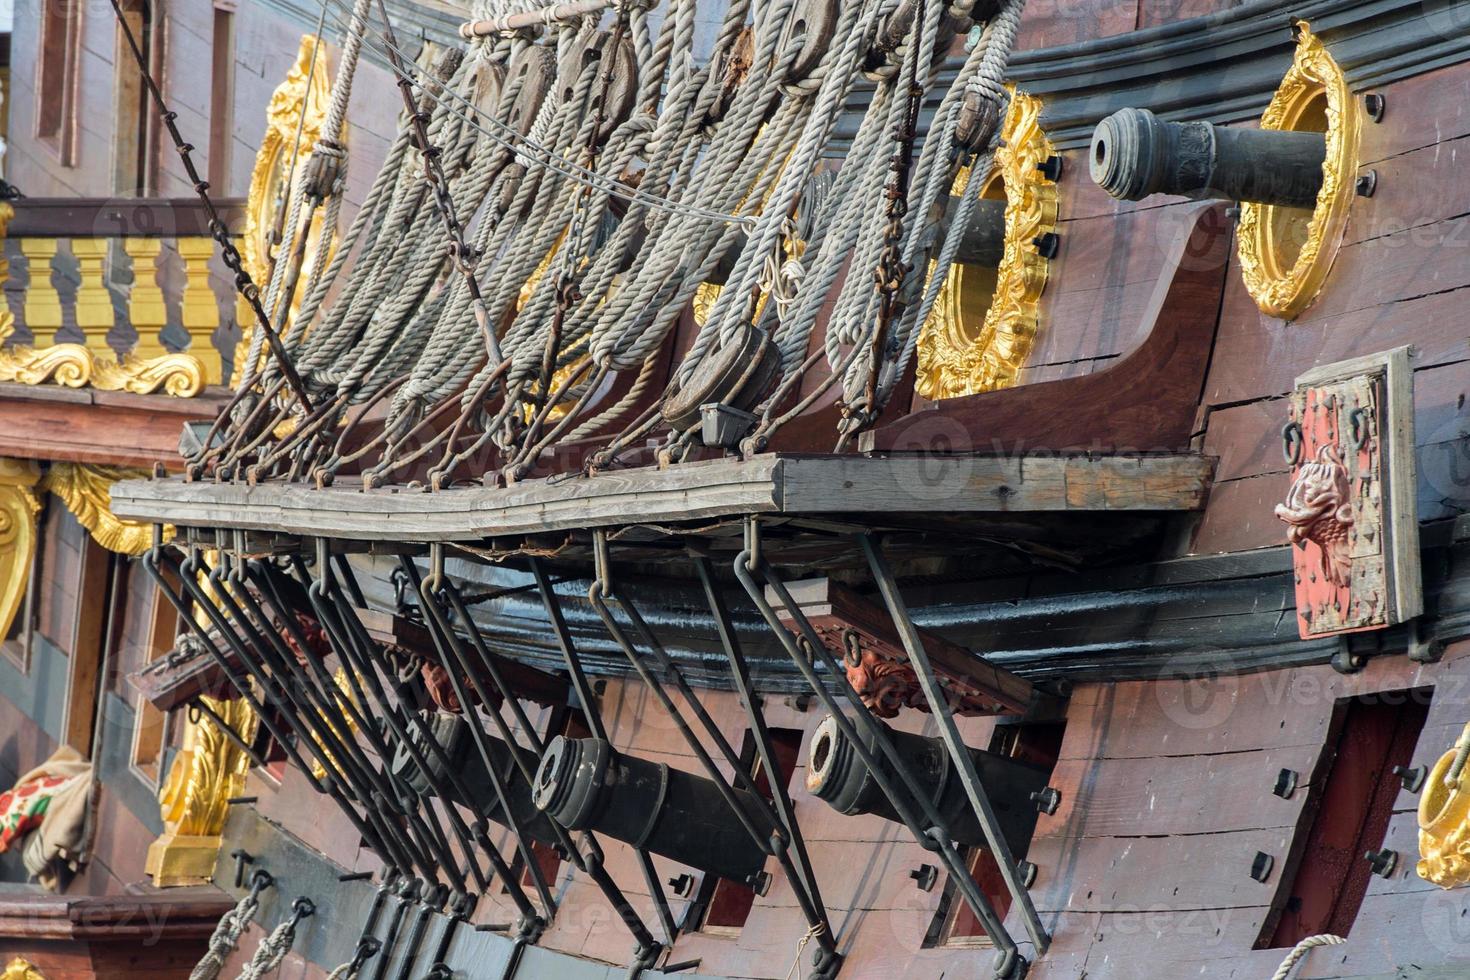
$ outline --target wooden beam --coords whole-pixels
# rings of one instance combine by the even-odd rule
[[[1108,368],[1080,377],[1036,383],[944,400],[929,410],[911,413],[893,423],[862,434],[859,446],[865,451],[930,452],[958,447],[983,447],[994,453],[1085,452],[1096,454],[1185,451],[1189,448],[1211,354],[1232,239],[1232,226],[1221,202],[1201,204],[1193,213],[1191,226],[1168,253],[1140,333],[1146,339]]]
[[[25,198],[11,202],[15,213],[7,227],[6,235],[10,238],[39,237],[46,238],[97,237],[207,237],[211,234],[205,209],[197,197],[124,200],[99,198]],[[238,236],[244,232],[245,199],[223,198],[213,201],[231,234]]]
[[[431,635],[423,625],[401,616],[375,610],[357,610],[367,634],[382,645],[398,647],[422,656],[431,663],[439,663],[439,658]],[[564,705],[568,700],[568,684],[566,679],[512,659],[492,653],[493,662],[516,696],[545,706]],[[487,690],[494,691],[488,670],[481,669],[476,672]]]
[[[183,470],[183,460],[178,454],[179,439],[185,422],[213,419],[230,395],[225,389],[211,389],[195,398],[183,399],[162,395],[139,395],[46,385],[33,386],[15,383],[0,383],[0,456],[132,467],[147,469],[160,460],[171,471]]]
[[[847,665],[849,679],[871,669],[870,654],[889,662],[908,663],[907,653],[890,617],[878,603],[827,577],[789,583],[792,599],[838,659]],[[1029,681],[986,661],[983,657],[931,631],[919,629],[925,651],[951,699],[951,709],[960,714],[1023,714],[1034,700],[1033,686]],[[795,622],[772,590],[766,596],[790,631],[797,633]],[[882,717],[891,717],[893,712],[872,703],[868,706]],[[912,704],[925,710],[922,699],[915,697]],[[862,695],[864,686],[855,684]]]
[[[118,482],[112,490],[114,512],[122,518],[192,527],[223,527],[370,541],[469,541],[494,536],[758,515],[888,514],[939,515],[1083,511],[1167,512],[1202,509],[1214,464],[1195,454],[1136,457],[1049,456],[761,456],[748,461],[719,460],[607,474],[553,483],[534,481],[496,489],[467,488],[431,493],[392,487],[368,491],[335,486],[322,490],[299,484],[244,485],[151,480]]]

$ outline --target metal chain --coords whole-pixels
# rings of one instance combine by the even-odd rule
[[[219,246],[222,260],[234,277],[235,289],[248,303],[277,363],[301,406],[307,412],[311,412],[311,403],[295,367],[271,324],[261,304],[259,288],[244,267],[242,257],[232,241],[228,230],[208,194],[209,183],[201,178],[191,156],[194,147],[183,140],[176,124],[177,114],[169,109],[158,86],[149,69],[146,58],[118,0],[110,0],[113,10],[139,68],[144,84],[169,133],[189,179],[206,212],[211,236]]]
[[[451,261],[463,278],[471,300],[476,321],[482,333],[488,358],[492,366],[500,364],[504,359],[475,274],[480,254],[466,239],[464,224],[458,219],[441,161],[442,149],[430,142],[427,127],[431,117],[418,106],[414,97],[412,78],[401,59],[398,42],[384,0],[378,0],[387,54],[411,124],[413,142],[421,157],[425,179],[433,195],[435,207],[449,241],[448,250]]]
[[[898,312],[900,291],[912,268],[904,259],[902,247],[916,137],[925,88],[920,80],[921,34],[926,15],[927,0],[920,0],[915,14],[911,47],[907,110],[894,134],[895,148],[890,161],[888,182],[885,191],[888,217],[883,248],[874,274],[875,284],[881,298],[878,324],[872,340],[870,369],[862,406],[844,406],[841,445],[871,420],[870,416],[877,403],[878,367],[882,362],[892,323]]]

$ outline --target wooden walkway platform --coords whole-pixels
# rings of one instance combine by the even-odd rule
[[[871,513],[914,517],[1061,512],[1177,512],[1203,509],[1214,461],[1191,454],[1128,457],[1050,456],[797,456],[772,454],[747,461],[719,460],[550,481],[540,480],[503,488],[459,488],[433,493],[395,486],[369,491],[342,485],[322,490],[301,485],[188,483],[180,479],[123,481],[112,487],[113,512],[121,518],[195,528],[228,528],[365,541],[429,542],[478,540],[484,537],[765,515],[822,517]]]

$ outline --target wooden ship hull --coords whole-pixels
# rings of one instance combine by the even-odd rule
[[[1470,595],[1464,311],[1470,3],[1374,0],[1119,2],[512,3],[249,0],[184,10],[119,0],[116,19],[25,0],[9,47],[4,191],[12,188],[0,357],[0,784],[0,958],[5,978],[224,976],[552,978],[1454,978],[1470,976]],[[54,806],[10,827],[34,791]]]

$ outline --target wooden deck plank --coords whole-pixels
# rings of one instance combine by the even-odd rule
[[[226,527],[371,541],[445,541],[645,523],[700,520],[749,514],[809,515],[877,512],[931,514],[1084,511],[1176,511],[1202,508],[1209,484],[1212,461],[1194,454],[1122,458],[1074,456],[998,457],[981,456],[803,457],[771,455],[748,461],[723,460],[549,482],[537,481],[500,489],[459,489],[430,494],[392,487],[369,492],[344,486],[320,490],[300,485],[246,485],[147,480],[118,483],[113,490],[113,512],[128,519],[196,527]]]

